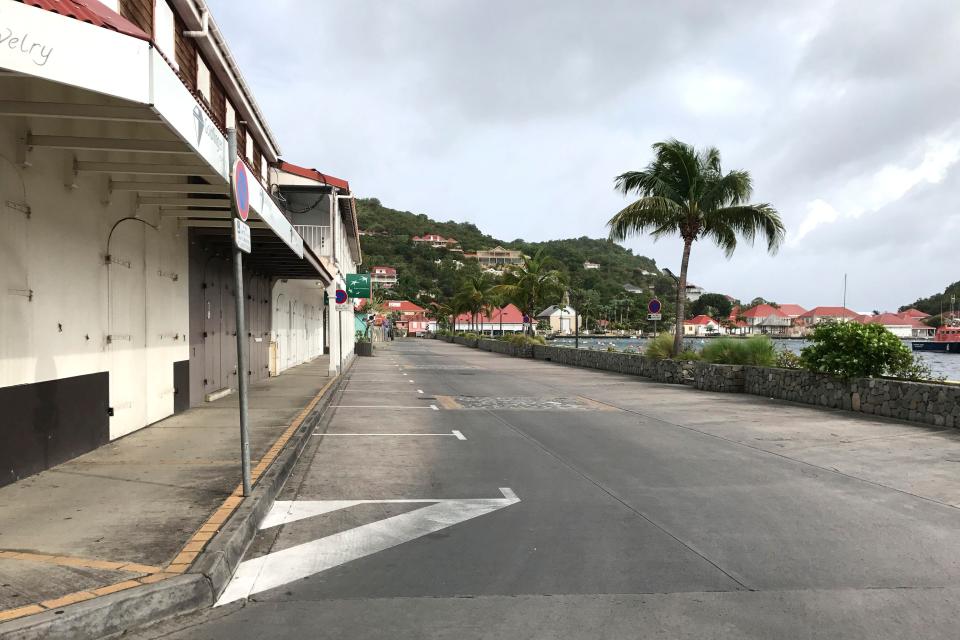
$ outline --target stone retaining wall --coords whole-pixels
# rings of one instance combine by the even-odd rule
[[[734,393],[743,393],[745,389],[745,367],[740,365],[722,365],[700,362],[696,362],[694,368],[694,385],[697,389],[711,391]]]
[[[515,345],[501,340],[481,339],[478,342],[478,348],[483,350],[515,357],[524,357],[529,358],[533,357],[533,349],[532,345]]]
[[[755,367],[745,367],[745,392],[757,395],[838,409],[843,409],[939,426],[960,427],[960,386],[902,381],[875,378],[844,380],[805,371]]]
[[[470,340],[457,336],[447,340],[493,352],[519,357],[531,357],[541,360],[650,378],[659,382],[689,385],[701,390],[734,393],[743,393],[836,409],[841,409],[939,426],[960,427],[960,386],[881,379],[856,379],[847,381],[802,370],[649,359],[641,355],[536,345],[529,347],[519,347],[497,340]]]

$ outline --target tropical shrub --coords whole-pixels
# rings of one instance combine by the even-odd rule
[[[721,338],[711,340],[704,348],[701,355],[704,361],[715,364],[766,366],[772,366],[776,363],[777,357],[775,348],[771,339],[765,336],[756,336],[745,339]]]
[[[801,357],[792,351],[785,349],[778,351],[775,366],[779,368],[792,369],[799,369],[803,368]]]
[[[466,332],[461,335],[466,339],[470,340],[474,340],[479,339],[479,335],[473,332],[472,332]]]
[[[674,336],[663,332],[651,340],[647,344],[644,353],[645,356],[653,359],[668,359],[672,357],[674,340]]]
[[[541,336],[532,336],[521,334],[509,334],[499,338],[503,341],[516,346],[541,345],[545,345],[545,339]]]
[[[678,360],[687,361],[695,361],[701,359],[701,353],[695,350],[696,349],[686,348],[677,355],[674,359]]]
[[[917,367],[911,350],[897,337],[883,326],[878,324],[862,324],[855,322],[829,322],[817,325],[811,338],[812,344],[801,351],[801,360],[804,366],[814,372],[824,373],[843,378],[915,375],[920,372],[911,369]]]

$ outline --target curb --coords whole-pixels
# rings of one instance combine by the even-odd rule
[[[343,384],[356,359],[352,358],[343,371],[326,390],[283,449],[256,484],[251,495],[239,505],[217,534],[200,554],[187,573],[164,580],[0,624],[0,640],[95,640],[127,631],[131,629],[212,606],[231,578],[235,569],[257,533],[259,524],[285,483],[323,413]]]

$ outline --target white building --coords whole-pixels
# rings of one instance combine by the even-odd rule
[[[384,266],[373,266],[370,271],[371,283],[374,287],[379,287],[389,289],[393,288],[398,283],[398,274],[395,268]]]
[[[279,148],[213,21],[203,30],[200,0],[136,0],[137,6],[150,2],[156,19],[138,26],[102,5],[82,21],[69,15],[71,2],[44,3],[45,9],[7,0],[2,6],[3,28],[25,45],[0,47],[0,97],[5,117],[0,119],[0,279],[2,283],[0,313],[0,411],[5,417],[0,454],[0,485],[37,472],[237,387],[240,375],[255,381],[320,352],[322,344],[330,344],[332,369],[351,358],[353,331],[346,332],[342,351],[333,349],[322,292],[359,261],[359,251],[344,254],[337,265],[325,260],[294,228],[272,196],[268,169],[279,162]],[[235,160],[228,151],[227,127],[236,128],[237,152],[244,160],[249,190],[252,253],[244,257],[244,297],[248,329],[249,370],[237,371],[229,177]],[[128,14],[133,0],[114,0],[111,4]],[[333,235],[348,236],[346,225],[334,223]]]
[[[583,268],[586,270],[596,270],[600,269],[600,264],[588,261],[583,262]]]
[[[575,318],[577,318],[575,309],[569,306],[559,305],[551,305],[536,315],[536,321],[547,321],[550,328],[550,332],[565,335],[569,335],[575,333]],[[582,327],[583,319],[584,318],[580,317],[579,322]]]

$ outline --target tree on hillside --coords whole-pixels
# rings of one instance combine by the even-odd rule
[[[495,285],[486,273],[466,279],[457,297],[462,307],[470,312],[474,328],[476,328],[477,316],[486,314],[496,303]]]
[[[714,293],[708,293],[701,296],[691,304],[689,316],[707,315],[718,321],[728,318],[732,310],[732,303],[725,295]]]
[[[723,174],[719,150],[711,147],[697,151],[693,146],[672,139],[653,144],[654,160],[643,170],[626,172],[616,177],[614,186],[625,195],[636,193],[640,198],[613,216],[608,223],[611,239],[622,240],[639,233],[649,232],[655,238],[677,234],[683,241],[681,267],[676,296],[676,317],[673,353],[678,354],[682,350],[683,332],[682,319],[685,311],[685,293],[691,248],[694,242],[703,238],[711,239],[730,257],[736,248],[738,235],[751,243],[758,234],[766,241],[768,250],[773,254],[784,239],[785,229],[775,208],[767,203],[747,204],[752,191],[752,181],[748,172],[737,169]]]
[[[538,309],[556,301],[562,293],[564,281],[563,274],[553,266],[553,261],[544,255],[542,248],[532,257],[525,256],[521,265],[509,265],[504,273],[503,282],[495,287],[495,292],[503,295],[514,303],[527,316],[533,319]]]

